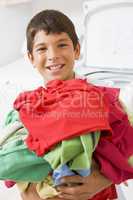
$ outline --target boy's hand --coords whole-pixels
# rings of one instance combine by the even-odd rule
[[[78,183],[81,185],[73,186],[68,186],[66,187],[62,186],[58,187],[58,191],[62,193],[58,196],[63,199],[80,200],[86,200],[90,199],[99,192],[111,185],[111,181],[110,181],[100,174],[100,172],[96,169],[95,169],[90,176],[86,177],[77,176],[65,177],[62,178],[62,183],[65,184],[71,185],[71,183]]]
[[[112,184],[110,180],[109,180],[100,173],[99,170],[98,165],[97,167],[96,163],[93,163],[93,167],[92,165],[93,170],[91,174],[87,177],[76,176],[64,177],[61,179],[62,184],[65,184],[69,186],[58,186],[57,190],[61,192],[61,194],[59,196],[59,197],[50,198],[50,200],[86,200],[90,199],[96,194],[106,188]],[[22,194],[23,200],[43,200],[37,195],[35,184],[31,184],[31,185],[26,192]],[[75,186],[70,186],[73,185]]]

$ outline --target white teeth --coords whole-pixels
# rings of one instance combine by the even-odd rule
[[[59,69],[63,66],[61,65],[54,65],[50,67],[49,66],[50,70],[54,70]]]

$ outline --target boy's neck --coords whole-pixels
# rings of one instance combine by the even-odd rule
[[[73,77],[71,79],[81,78],[82,77],[78,74],[74,72],[73,75]],[[52,80],[46,80],[45,78],[44,82],[44,86],[50,81]],[[70,79],[65,79],[68,80]]]

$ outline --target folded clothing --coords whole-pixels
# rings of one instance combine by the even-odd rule
[[[79,137],[73,138],[73,139],[60,142],[58,145],[42,157],[38,157],[35,153],[30,151],[25,144],[23,139],[27,134],[27,130],[23,128],[13,134],[12,136],[7,139],[0,150],[0,162],[4,163],[0,167],[0,180],[4,180],[8,179],[16,181],[25,181],[36,182],[44,180],[49,173],[67,163],[69,164],[69,169],[77,171],[82,170],[86,170],[90,169],[92,160],[92,155],[99,140],[100,134],[99,132],[93,133],[94,134],[83,135]],[[38,173],[34,173],[37,169]],[[92,135],[95,136],[92,140]],[[70,151],[67,151],[69,147]]]
[[[24,144],[24,139],[27,134],[27,130],[23,128],[19,130],[9,137],[1,147],[0,152],[0,163],[2,163],[2,165],[0,165],[0,180],[6,180],[21,181],[25,181],[36,182],[44,179],[49,173],[52,169],[50,165],[46,160],[41,157],[37,157],[35,153],[28,150],[28,149],[25,143]],[[37,173],[34,172],[37,171]]]
[[[63,140],[69,139],[76,136],[90,132],[99,131],[103,130],[106,131],[106,136],[111,136],[111,130],[110,126],[108,122],[108,104],[101,90],[91,84],[88,84],[86,80],[76,79],[63,81],[59,80],[47,82],[46,88],[40,87],[36,90],[22,93],[17,98],[14,103],[14,107],[19,113],[20,119],[29,132],[26,142],[29,149],[34,151],[38,156],[42,156],[48,151],[56,144]]]

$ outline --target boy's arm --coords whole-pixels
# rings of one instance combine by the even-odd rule
[[[90,197],[90,199],[95,195],[100,192],[104,189],[108,187],[112,184],[112,182],[100,173],[98,165],[94,162],[93,163],[91,176],[90,174],[88,177],[74,176],[70,177],[66,177],[62,178],[62,183],[73,183],[78,182],[76,183],[81,183],[81,185],[74,187],[62,187],[64,186],[58,187],[58,189],[61,193],[60,197],[65,198],[63,199],[81,200],[88,200]]]

